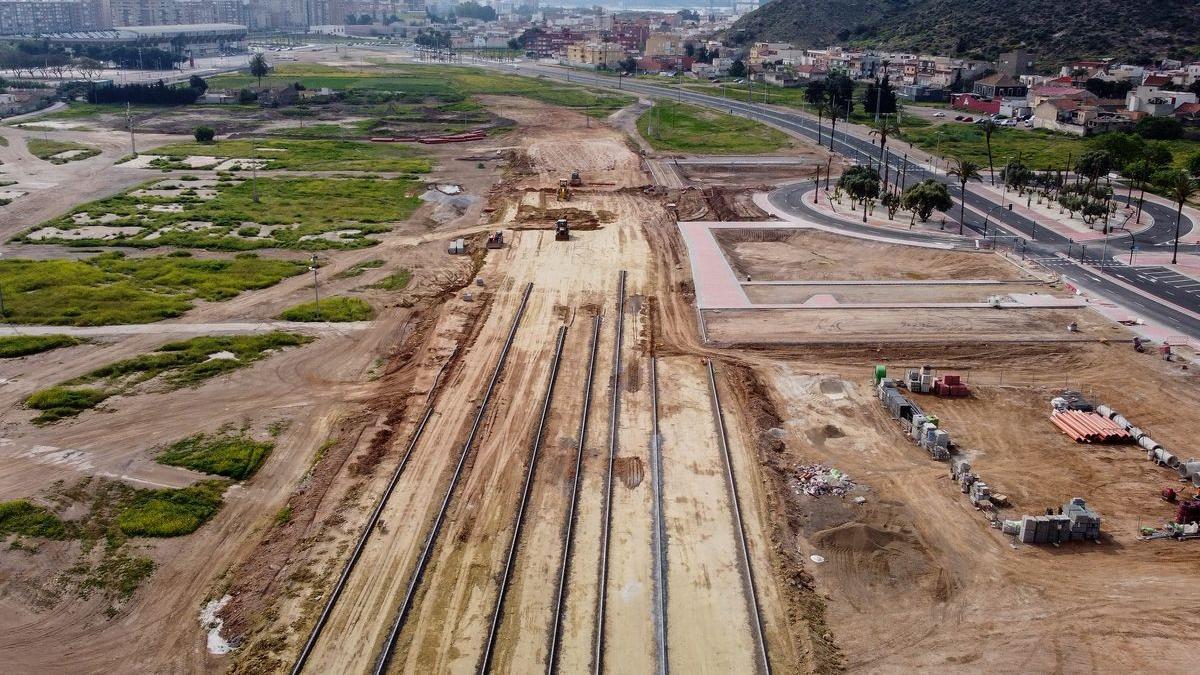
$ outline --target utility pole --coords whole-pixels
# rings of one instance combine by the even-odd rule
[[[137,154],[133,120],[130,102],[127,101],[127,122],[130,134],[131,146],[131,152],[136,158]]]
[[[259,203],[259,196],[257,188],[257,161],[252,164],[252,200],[255,204]]]
[[[318,269],[318,261],[317,254],[313,253],[310,260],[310,264],[309,269],[313,272],[314,286],[314,296],[315,312],[319,320],[321,316],[319,305],[319,292],[317,271]]]

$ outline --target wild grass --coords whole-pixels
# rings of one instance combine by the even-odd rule
[[[222,480],[208,480],[180,489],[139,490],[117,518],[116,524],[126,536],[157,537],[173,537],[189,534],[197,529],[217,512],[223,503],[222,496],[229,482]]]
[[[35,354],[59,348],[77,345],[84,341],[68,335],[54,334],[52,335],[17,335],[0,337],[0,358],[13,358]]]
[[[33,504],[23,499],[0,502],[0,536],[15,534],[21,536],[38,537],[48,539],[63,539],[69,534],[67,525],[57,516],[44,507]]]
[[[334,278],[339,279],[352,278],[360,276],[369,269],[373,269],[381,267],[385,264],[385,261],[380,259],[371,259],[356,264],[334,275]]]
[[[29,152],[40,159],[48,161],[54,164],[64,164],[68,162],[82,160],[100,154],[100,150],[94,147],[78,143],[50,139],[28,138],[26,144]],[[54,155],[73,150],[83,151],[81,153],[68,158],[55,158]]]
[[[334,322],[367,321],[374,317],[374,311],[370,304],[360,298],[339,296],[335,296],[320,300],[319,304],[315,302],[303,303],[292,307],[282,312],[279,318],[287,321],[308,322],[319,322],[323,321]]]
[[[205,336],[165,344],[153,352],[107,364],[75,379],[36,392],[26,399],[26,406],[43,412],[33,422],[43,424],[74,416],[97,405],[110,396],[127,392],[140,384],[159,377],[166,387],[174,388],[195,385],[208,379],[249,365],[279,350],[308,343],[312,338],[292,333],[276,331],[267,334],[231,336]]]
[[[244,290],[265,288],[308,269],[304,262],[260,258],[252,254],[242,254],[231,259],[196,259],[185,254],[127,259],[123,254],[114,252],[83,260],[0,259],[0,284],[5,296],[5,319],[13,323],[86,326],[153,322],[179,316],[192,307],[193,300],[221,301],[234,297]]]
[[[229,434],[214,435],[196,434],[169,445],[155,460],[159,463],[187,468],[205,473],[223,476],[236,480],[243,480],[252,476],[273,450],[274,444],[270,442],[259,442],[242,434],[233,435]]]
[[[189,156],[211,156],[229,158],[261,159],[267,162],[265,169],[303,170],[308,171],[368,171],[410,173],[428,173],[433,166],[423,149],[405,144],[360,142],[348,140],[286,140],[241,139],[237,140],[219,140],[213,143],[181,143],[156,148],[153,153],[179,159]]]
[[[419,205],[420,183],[407,178],[358,178],[272,177],[217,184],[217,197],[207,200],[186,196],[175,198],[122,194],[78,207],[73,213],[86,213],[95,219],[110,213],[119,217],[107,225],[142,227],[140,232],[111,239],[29,239],[27,235],[46,226],[67,230],[79,227],[70,215],[51,220],[22,235],[23,242],[52,241],[72,246],[177,247],[232,251],[274,248],[313,250],[362,248],[378,243],[367,235],[389,231],[392,223],[406,220]],[[246,223],[275,227],[269,234],[239,235]],[[150,211],[146,206],[180,203],[184,210],[177,212]]]
[[[405,268],[401,268],[379,281],[369,286],[372,288],[390,291],[400,291],[405,289],[411,281],[412,275],[411,270]]]
[[[685,104],[670,102],[659,102],[636,121],[639,131],[656,150],[690,153],[719,154],[756,154],[773,152],[791,145],[789,137],[782,132],[755,121]]]

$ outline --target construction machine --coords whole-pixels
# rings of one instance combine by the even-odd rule
[[[555,228],[555,241],[570,241],[570,236],[568,223],[565,218],[560,218],[556,221]]]
[[[582,186],[582,182],[581,175],[579,170],[574,170],[571,174],[569,184],[572,187],[578,187]]]
[[[496,230],[487,237],[486,244],[486,248],[491,249],[499,249],[503,247],[504,243],[504,234],[503,230]]]
[[[557,191],[557,201],[569,201],[571,198],[571,192],[568,186],[568,179],[560,179]]]

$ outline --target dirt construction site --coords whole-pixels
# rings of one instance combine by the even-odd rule
[[[172,439],[233,424],[277,445],[257,476],[227,488],[224,507],[193,535],[139,542],[155,571],[115,609],[98,597],[55,596],[47,582],[80,555],[78,542],[50,540],[31,553],[0,541],[0,660],[10,672],[455,673],[615,673],[1036,672],[1189,671],[1194,661],[1187,627],[1199,598],[1195,540],[1147,536],[1177,513],[1160,492],[1173,485],[1185,500],[1195,491],[1178,470],[1150,460],[1139,443],[1077,442],[1052,421],[1056,405],[1106,404],[1182,461],[1192,456],[1200,394],[1192,362],[1133,351],[1126,327],[1106,320],[1045,270],[1001,254],[904,246],[756,219],[679,220],[680,190],[657,185],[630,127],[525,98],[486,96],[514,128],[478,141],[439,148],[430,184],[454,181],[479,202],[451,218],[434,219],[428,203],[370,248],[329,252],[319,277],[336,293],[376,281],[400,265],[415,271],[403,295],[365,292],[380,311],[369,321],[298,328],[314,340],[198,386],[118,396],[64,424],[37,426],[22,403],[33,391],[160,345],[171,331],[232,329],[233,322],[264,324],[314,290],[306,273],[222,302],[202,302],[182,317],[51,352],[0,362],[0,498],[53,503],[84,475],[157,487],[184,487],[202,475],[154,462],[150,449]],[[1036,543],[1012,531],[1026,517],[1055,518],[1073,497],[1102,519],[1098,536]],[[952,441],[929,448],[914,442],[928,420]],[[64,211],[31,199],[22,211],[50,219]],[[901,414],[887,407],[889,386],[909,403]],[[97,191],[127,188],[126,168]],[[721,173],[688,175],[720,189]],[[364,277],[337,276],[377,258]],[[939,379],[933,394],[921,387],[922,373]],[[461,236],[465,255],[446,253]],[[580,183],[559,188],[574,170]]]

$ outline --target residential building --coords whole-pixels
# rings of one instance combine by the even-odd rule
[[[568,45],[566,52],[567,62],[572,65],[578,65],[596,68],[608,68],[617,66],[625,57],[625,51],[619,44],[608,42],[581,42]]]
[[[685,40],[682,35],[674,33],[652,33],[647,38],[644,53],[645,57],[677,57],[685,55],[686,51]]]
[[[1197,102],[1197,97],[1195,93],[1173,91],[1161,89],[1161,76],[1146,77],[1142,84],[1129,92],[1126,97],[1126,108],[1131,111],[1141,112],[1154,116],[1166,116],[1173,115],[1176,109],[1185,104]]]
[[[1004,98],[1025,97],[1028,92],[1028,87],[1008,75],[1001,73],[996,73],[975,81],[972,90],[975,95],[986,98]]]
[[[588,36],[584,33],[566,28],[550,31],[538,28],[534,28],[526,31],[524,35],[526,53],[538,57],[547,57],[565,55],[567,45],[586,40]]]
[[[1022,76],[1035,73],[1035,55],[1025,50],[1016,50],[1000,54],[996,67],[997,72],[1012,79],[1018,79]]]
[[[83,3],[73,0],[2,0],[0,4],[0,35],[30,35],[54,32],[69,32],[83,29]]]
[[[950,99],[950,92],[944,88],[913,84],[911,85],[899,85],[895,90],[897,96],[904,99],[915,102],[948,102]]]

